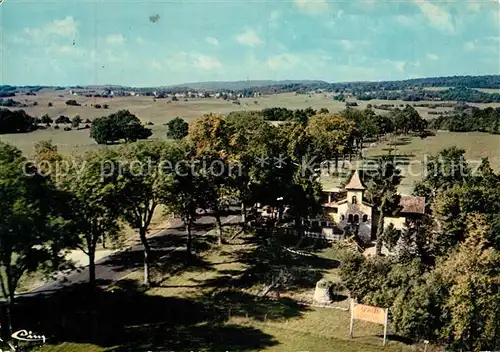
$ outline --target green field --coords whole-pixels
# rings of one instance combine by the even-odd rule
[[[396,140],[389,140],[379,144],[376,147],[367,149],[366,156],[375,156],[387,154],[389,149],[393,149],[392,153],[400,157],[402,161],[409,160],[409,164],[403,167],[402,172],[404,176],[399,191],[404,194],[408,194],[412,191],[414,182],[422,179],[426,157],[438,154],[441,149],[456,146],[465,150],[467,159],[470,163],[471,167],[477,166],[483,157],[488,157],[492,167],[495,171],[500,171],[500,135],[494,135],[477,132],[462,133],[454,132],[437,132],[435,136],[428,137],[424,139],[417,137],[412,138],[408,137],[397,138]]]

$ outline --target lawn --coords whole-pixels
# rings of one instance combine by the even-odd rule
[[[273,260],[254,236],[241,236],[235,240],[221,246],[208,245],[214,240],[207,238],[198,239],[198,254],[190,258],[180,249],[156,266],[154,276],[158,286],[145,292],[137,285],[142,276],[139,271],[100,293],[93,313],[100,318],[98,326],[89,326],[90,319],[81,305],[84,295],[73,293],[72,300],[58,300],[64,319],[54,319],[52,325],[48,325],[49,318],[37,325],[45,331],[63,333],[67,342],[45,346],[38,351],[45,352],[67,352],[151,350],[208,351],[377,351],[381,349],[383,327],[372,323],[355,322],[354,340],[348,340],[349,313],[338,309],[313,307],[299,304],[291,298],[295,292],[300,292],[312,296],[315,282],[322,277],[335,277],[338,273],[337,251],[316,243],[300,248],[314,251],[318,255],[311,257],[293,256],[287,259],[287,268],[299,269],[305,273],[289,290],[285,290],[278,299],[266,298],[256,299],[255,293],[260,292],[264,271],[272,267]],[[391,335],[389,329],[389,339],[385,351],[415,351],[415,347],[402,343],[400,338]],[[30,304],[32,314],[36,317],[48,310]]]

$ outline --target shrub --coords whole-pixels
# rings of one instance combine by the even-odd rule
[[[77,128],[79,127],[80,123],[82,123],[82,120],[80,116],[78,115],[74,117],[71,122],[72,126],[72,127]]]
[[[42,123],[49,124],[53,122],[53,121],[48,114],[43,115],[40,119],[41,124]]]
[[[100,109],[101,107],[101,105],[100,104],[96,104],[93,106],[97,109]]]
[[[69,117],[62,115],[58,117],[55,121],[56,124],[61,124],[66,123],[68,124],[72,122],[70,121]]]
[[[53,103],[51,102],[49,102],[48,105],[48,107],[53,107]]]
[[[80,104],[75,100],[68,100],[67,102],[66,100],[66,105],[71,106],[81,106],[81,104]]]

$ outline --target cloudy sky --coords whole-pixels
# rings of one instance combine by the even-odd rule
[[[0,5],[1,37],[1,84],[85,85],[94,84],[118,84],[136,86],[151,86],[215,80],[280,79],[317,79],[333,82],[365,80],[389,80],[428,76],[500,74],[500,0],[461,0],[439,1],[425,0],[385,1],[363,0],[179,0],[175,1],[99,0],[39,0],[35,1],[6,0]]]

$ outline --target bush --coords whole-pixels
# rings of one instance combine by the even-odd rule
[[[41,124],[42,123],[49,124],[53,122],[53,121],[48,114],[43,115],[40,119]]]
[[[74,117],[71,122],[72,126],[72,127],[77,128],[79,127],[80,123],[82,123],[82,120],[80,116],[78,115]]]
[[[66,123],[68,124],[72,122],[70,121],[69,117],[62,115],[58,117],[55,121],[56,124],[61,124]]]
[[[48,107],[53,107],[53,103],[51,102],[49,102],[48,105]]]
[[[67,102],[66,100],[66,105],[71,106],[81,106],[81,104],[80,104],[75,100],[68,100]]]
[[[109,107],[109,105],[107,104],[103,104],[102,107],[104,109],[108,109]]]
[[[100,109],[101,107],[101,105],[100,104],[96,104],[93,106],[97,109]]]
[[[60,128],[57,124],[56,126],[55,124],[54,129],[60,129]]]
[[[73,129],[70,127],[64,127],[64,131],[70,131]]]

